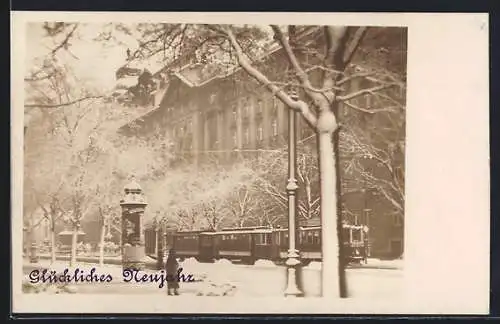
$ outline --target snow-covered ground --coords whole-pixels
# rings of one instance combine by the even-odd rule
[[[194,258],[189,258],[180,263],[184,274],[192,274],[196,281],[188,283],[180,283],[180,293],[184,295],[203,296],[229,296],[276,297],[282,296],[286,283],[286,267],[277,266],[265,260],[258,260],[254,266],[242,265],[236,265],[227,260],[220,260],[210,264],[197,262]],[[402,271],[392,267],[384,268],[356,268],[347,270],[348,288],[350,297],[373,298],[396,298],[401,294],[402,282]],[[81,263],[70,269],[71,273],[76,267],[88,273],[94,266],[98,274],[111,274],[113,278],[112,283],[93,283],[77,284],[73,292],[82,293],[105,293],[116,294],[155,293],[166,294],[165,288],[158,288],[158,283],[145,283],[123,282],[122,268],[115,265],[105,265],[101,267],[95,264],[85,264]],[[303,288],[306,297],[320,297],[321,269],[321,263],[312,263],[303,268]],[[35,268],[47,268],[61,272],[69,266],[67,262],[57,262],[51,265],[49,261],[42,260],[36,266],[26,263],[24,269],[26,280],[30,271]],[[155,273],[151,270],[145,270],[146,273]]]

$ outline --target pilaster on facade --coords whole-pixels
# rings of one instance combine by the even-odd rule
[[[271,132],[271,125],[273,114],[273,98],[267,93],[265,93],[262,97],[263,108],[262,111],[262,118],[263,140],[263,144],[265,147],[269,146],[272,133]]]
[[[251,96],[247,98],[246,102],[247,112],[249,120],[247,125],[249,134],[249,142],[248,144],[250,148],[256,148],[257,141],[256,136],[256,111],[255,111],[257,100],[258,98],[255,96]]]
[[[210,150],[209,135],[210,130],[209,128],[208,117],[208,113],[206,112],[201,112],[201,117],[203,129],[203,148],[202,152],[205,152]]]
[[[194,157],[194,161],[197,166],[200,162],[200,158],[199,153],[202,148],[202,135],[200,131],[201,128],[202,130],[202,123],[201,114],[199,111],[195,111],[192,115],[192,123],[193,143],[192,148]]]
[[[242,100],[240,99],[235,102],[236,108],[235,112],[236,112],[235,118],[237,119],[235,120],[236,126],[236,149],[240,150],[241,148],[242,150],[243,142],[243,137],[242,116],[242,112],[241,114],[242,108]]]
[[[224,115],[224,111],[222,107],[218,106],[215,111],[216,115],[216,141],[217,145],[216,146],[217,150],[222,151],[226,150],[225,149],[225,145],[224,128],[224,121],[225,117]]]

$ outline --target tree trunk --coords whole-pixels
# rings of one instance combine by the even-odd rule
[[[158,224],[155,228],[155,242],[154,253],[152,254],[157,255],[158,255],[159,243],[158,237],[160,232],[158,226]]]
[[[337,188],[336,184],[337,180],[336,167],[336,161],[331,132],[319,132],[318,136],[319,156],[319,163],[321,198],[321,219],[322,231],[321,235],[322,249],[322,297],[327,298],[331,298],[340,297],[340,271],[339,262],[340,248],[337,224]]]
[[[105,243],[105,239],[106,227],[104,221],[101,226],[100,240],[99,259],[99,265],[102,267],[104,264],[104,253],[105,249],[104,247]]]
[[[123,230],[124,229],[120,228],[119,240],[119,244],[120,258],[123,254]]]
[[[305,184],[305,188],[307,200],[307,218],[308,220],[312,218],[312,206],[311,189],[311,185],[309,179],[306,179]]]
[[[339,262],[338,269],[339,273],[340,297],[344,298],[348,297],[347,285],[346,272],[345,274],[346,262],[345,249],[343,249],[343,241],[344,243],[342,227],[343,229],[342,208],[340,201],[342,196],[340,161],[339,152],[340,152],[339,145],[339,131],[337,131],[332,135],[333,144],[333,148],[335,153],[335,171],[337,176],[336,179],[336,194],[338,198],[337,205],[337,235],[339,243]]]
[[[75,266],[76,264],[77,248],[78,230],[77,226],[75,226],[73,227],[72,240],[71,257],[70,262],[70,267]]]
[[[56,262],[56,240],[55,227],[53,226],[51,226],[51,234],[50,232],[51,240],[51,262],[52,264]]]
[[[25,242],[26,257],[29,259],[31,255],[31,245],[33,240],[32,237],[32,232],[31,225],[28,225],[25,232],[24,231],[25,238],[24,236]]]

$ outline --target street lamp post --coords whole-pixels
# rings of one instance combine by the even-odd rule
[[[365,231],[364,236],[366,251],[367,256],[371,256],[371,250],[369,233],[370,231],[370,226],[369,221],[371,209],[365,207],[364,209],[365,219],[365,225],[364,223],[365,228],[364,233]]]
[[[296,195],[298,187],[296,176],[297,170],[296,151],[297,141],[296,137],[297,123],[297,114],[294,110],[288,109],[288,131],[289,139],[288,144],[289,148],[288,161],[288,179],[286,188],[288,200],[288,230],[289,246],[286,263],[287,269],[287,285],[284,294],[288,297],[296,297],[304,295],[299,287],[298,279],[300,275],[299,273],[301,264],[300,257],[300,253],[297,247],[297,233],[296,229],[297,221],[297,206]],[[289,96],[294,100],[298,100],[298,95],[293,87],[289,87]],[[290,73],[288,76],[290,82],[293,82],[293,78]],[[294,35],[290,35],[292,39]]]
[[[371,255],[371,250],[369,232],[370,228],[369,219],[371,210],[368,206],[367,202],[368,198],[367,194],[368,195],[370,194],[370,190],[366,185],[366,180],[365,183],[365,189],[364,187],[362,191],[363,193],[364,204],[363,213],[364,231],[364,240],[366,255],[367,257]]]
[[[296,192],[298,188],[296,177],[296,140],[295,136],[296,124],[296,113],[289,109],[289,151],[288,172],[289,176],[286,188],[288,197],[288,230],[289,246],[286,263],[287,269],[287,286],[285,292],[285,296],[299,296],[303,294],[299,288],[297,272],[301,264],[299,251],[296,245],[297,241],[296,230],[296,217],[297,215]]]

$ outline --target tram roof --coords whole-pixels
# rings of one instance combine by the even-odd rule
[[[255,229],[251,230],[226,230],[215,232],[204,232],[200,234],[209,235],[221,235],[240,234],[258,234],[271,233],[274,231],[271,229]]]

